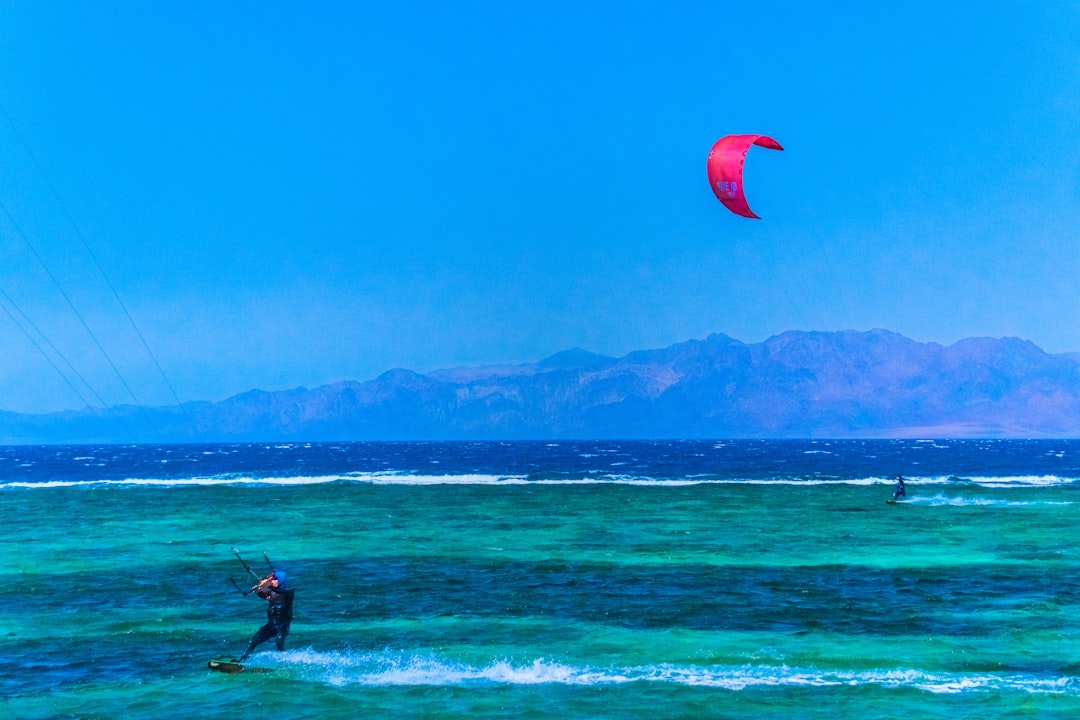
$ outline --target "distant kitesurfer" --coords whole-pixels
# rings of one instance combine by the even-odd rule
[[[256,646],[272,637],[276,638],[277,651],[283,651],[285,640],[288,634],[292,618],[292,610],[295,591],[287,587],[287,576],[284,571],[274,570],[259,582],[254,589],[259,596],[267,600],[267,621],[252,637],[248,647],[239,660],[244,661]]]
[[[893,502],[897,501],[900,497],[906,498],[906,492],[905,481],[902,476],[898,475],[895,479],[896,481],[894,492],[892,499]]]

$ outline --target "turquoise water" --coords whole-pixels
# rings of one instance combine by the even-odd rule
[[[310,463],[235,457],[220,467],[146,472],[162,449],[127,449],[140,459],[101,460],[110,449],[64,450],[60,459],[12,457],[0,485],[0,552],[7,581],[0,586],[0,712],[6,717],[248,717],[270,711],[293,718],[392,717],[895,718],[1076,717],[1080,710],[1080,567],[1074,549],[1077,512],[1076,446],[1009,445],[1009,468],[1026,466],[1016,455],[1029,453],[1032,474],[966,475],[911,472],[908,502],[889,507],[889,473],[866,475],[866,445],[848,445],[829,473],[805,472],[817,460],[801,447],[786,450],[797,467],[780,472],[753,464],[732,470],[712,456],[674,467],[649,444],[630,448],[646,471],[570,470],[536,444],[498,449],[514,458],[529,454],[532,470],[497,473],[474,457],[431,473],[431,448],[411,447],[410,460],[327,461],[341,471],[311,473]],[[234,546],[261,572],[263,551],[294,579],[297,612],[285,653],[264,644],[239,676],[209,672],[209,657],[238,655],[265,616],[261,600],[238,593],[228,579],[245,580]],[[985,449],[964,448],[985,463]],[[306,447],[322,458],[330,447]],[[1070,469],[1043,466],[1064,459]]]

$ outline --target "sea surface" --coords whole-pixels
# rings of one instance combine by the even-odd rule
[[[0,716],[7,718],[758,718],[1077,718],[1080,714],[1080,441],[902,441],[792,441],[367,443],[0,447]],[[210,672],[209,658],[239,655],[265,617],[265,602],[237,591],[252,582],[233,549],[260,575],[272,565],[288,572],[296,594],[295,620],[283,654],[263,644],[239,675]],[[907,477],[908,500],[888,506],[895,474]]]

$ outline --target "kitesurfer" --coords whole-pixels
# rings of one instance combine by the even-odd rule
[[[261,597],[267,600],[267,621],[252,637],[248,647],[239,660],[244,661],[256,646],[272,637],[276,638],[277,651],[283,651],[285,640],[288,634],[292,618],[292,610],[295,591],[287,586],[287,574],[280,570],[274,570],[259,582],[254,591]]]
[[[903,477],[898,474],[895,479],[896,483],[892,499],[894,502],[902,497],[906,498],[906,492],[905,481]]]

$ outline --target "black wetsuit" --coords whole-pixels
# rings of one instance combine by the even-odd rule
[[[906,497],[906,489],[904,479],[901,477],[897,478],[897,482],[893,497],[893,501],[901,497]]]
[[[256,646],[272,637],[276,637],[276,646],[279,651],[284,650],[284,643],[289,631],[292,618],[292,610],[295,591],[291,589],[275,589],[268,599],[267,615],[268,620],[252,637],[248,647],[241,659],[246,658]]]

